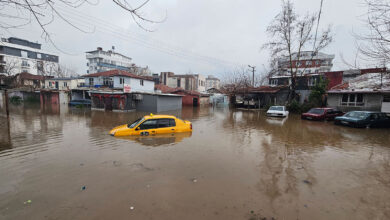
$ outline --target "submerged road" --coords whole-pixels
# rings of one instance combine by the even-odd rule
[[[301,121],[295,114],[286,119],[268,119],[263,112],[242,111],[225,108],[186,108],[181,111],[169,113],[193,122],[193,133],[160,136],[116,138],[107,134],[113,126],[133,121],[147,113],[123,113],[92,111],[85,109],[62,109],[41,110],[39,106],[11,106],[9,126],[3,110],[0,115],[0,219],[170,219],[318,219],[390,219],[390,129],[356,129],[334,125],[330,122]]]

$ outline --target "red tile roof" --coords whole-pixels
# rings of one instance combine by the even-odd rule
[[[163,93],[170,93],[175,91],[179,88],[172,88],[162,84],[159,84],[155,85],[155,90],[159,90]]]
[[[109,71],[108,71],[96,73],[84,75],[84,77],[97,77],[104,76],[108,77],[115,76],[124,76],[132,78],[141,79],[145,80],[154,81],[148,77],[140,76],[126,71],[118,70],[111,70]]]
[[[20,79],[33,80],[45,80],[45,78],[49,78],[51,77],[47,77],[40,75],[34,75],[26,72],[22,72],[24,73],[21,73],[18,75]]]

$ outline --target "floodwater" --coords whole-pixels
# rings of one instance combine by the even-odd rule
[[[85,109],[52,108],[40,110],[40,106],[20,106],[11,106],[9,123],[3,110],[0,117],[0,219],[207,219],[384,219],[390,219],[390,129],[358,129],[336,126],[328,122],[301,121],[298,116],[292,115],[286,120],[266,118],[264,112],[233,110],[226,108],[187,108],[173,114],[193,122],[193,133],[148,137],[116,138],[108,135],[108,131],[114,126],[135,120],[145,113],[127,113],[92,111]]]

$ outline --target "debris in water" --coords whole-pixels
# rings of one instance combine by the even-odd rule
[[[304,207],[307,208],[308,207],[305,203]]]
[[[134,210],[134,207],[132,206],[130,206],[130,210]]]
[[[196,184],[197,180],[196,178],[192,178],[191,180],[194,184],[195,182]]]
[[[80,166],[84,166],[84,163],[80,163]]]
[[[303,180],[304,183],[311,185],[312,183],[308,180]]]
[[[31,204],[32,202],[32,200],[28,200],[23,203],[25,204]]]
[[[86,189],[86,186],[82,186],[81,189],[82,191]]]

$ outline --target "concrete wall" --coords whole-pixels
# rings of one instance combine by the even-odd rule
[[[336,94],[330,93],[332,94],[328,94],[328,97],[327,102],[329,107],[333,107],[345,112],[350,111],[358,110],[375,111],[381,111],[381,107],[383,98],[383,94],[365,94],[363,95],[364,105],[362,106],[342,106],[341,103],[342,98],[342,94]]]
[[[141,85],[141,79],[132,78],[128,77],[122,77],[117,76],[113,77],[113,84],[114,88],[118,88],[123,89],[123,87],[124,85],[125,84],[129,84],[131,88],[131,92],[154,92],[154,81],[144,80],[143,81],[143,85]],[[120,85],[120,78],[123,78],[125,83]]]
[[[299,103],[302,103],[300,104],[304,103],[305,98],[307,101],[309,98],[309,96],[311,92],[311,90],[296,90],[296,93],[299,94],[300,94]]]
[[[59,100],[60,104],[68,104],[70,100],[70,93],[65,91],[59,91]]]
[[[84,83],[84,79],[61,79],[63,80],[55,79],[47,79],[49,80],[45,80],[45,88],[50,89],[56,89],[56,82],[58,82],[58,89],[61,90],[69,90],[78,88],[78,86],[82,83]],[[65,85],[64,83],[66,83],[66,87]]]
[[[209,105],[210,103],[210,97],[200,97],[199,104],[200,105]]]

